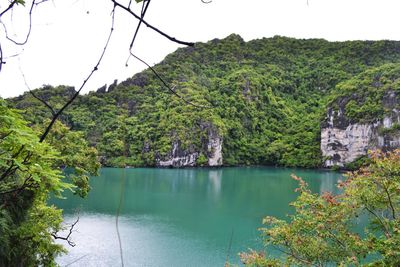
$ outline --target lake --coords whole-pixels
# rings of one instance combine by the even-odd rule
[[[299,185],[289,176],[293,173],[303,178],[309,184],[312,191],[320,193],[326,191],[337,192],[336,183],[341,176],[340,173],[311,170],[265,167],[238,167],[236,168],[204,169],[162,169],[142,168],[132,169],[102,168],[99,177],[93,177],[90,182],[92,189],[86,200],[66,193],[67,200],[52,200],[53,203],[64,210],[65,221],[72,224],[79,215],[79,221],[75,228],[72,239],[76,243],[75,247],[66,246],[70,254],[59,257],[57,261],[62,266],[121,266],[120,250],[116,227],[116,213],[120,206],[119,229],[125,266],[223,266],[228,257],[231,263],[239,263],[238,252],[263,248],[258,229],[262,224],[262,218],[267,215],[283,218],[294,210],[287,205],[298,196],[294,191]]]

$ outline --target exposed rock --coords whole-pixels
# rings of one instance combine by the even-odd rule
[[[339,100],[337,109],[329,108],[325,122],[322,124],[321,135],[321,148],[322,154],[326,159],[324,164],[327,168],[336,165],[343,167],[348,163],[352,162],[358,158],[367,154],[368,150],[381,149],[385,151],[394,149],[400,147],[400,130],[392,128],[400,123],[400,114],[399,110],[395,108],[398,104],[398,100],[394,92],[390,91],[385,94],[382,102],[385,107],[392,111],[386,113],[383,119],[368,123],[359,123],[351,122],[346,118],[344,109],[346,101],[345,99]]]
[[[190,153],[190,152],[182,150],[180,147],[180,143],[181,142],[177,141],[173,143],[173,147],[170,155],[167,159],[163,160],[158,160],[157,165],[157,166],[164,167],[187,167],[194,166],[196,165],[196,161],[200,153],[196,152]]]
[[[205,123],[200,126],[203,130],[207,130],[207,139],[202,141],[203,149],[196,149],[192,146],[185,150],[182,149],[179,141],[173,142],[171,151],[167,158],[161,159],[160,158],[156,160],[157,166],[162,167],[189,167],[197,165],[197,160],[202,153],[207,156],[207,165],[212,167],[219,166],[223,164],[222,150],[222,146],[223,140],[214,126],[208,123]]]
[[[116,78],[113,83],[108,87],[107,92],[112,92],[116,87],[118,83],[118,81]]]
[[[338,165],[342,167],[347,163],[352,162],[361,156],[365,155],[371,147],[371,140],[375,135],[374,133],[375,129],[374,125],[366,124],[350,124],[345,130],[338,127],[334,127],[323,128],[321,131],[321,148],[323,156],[328,158],[325,162],[325,166],[329,167],[331,166]]]
[[[107,84],[105,84],[105,85],[101,87],[96,90],[97,93],[106,93],[107,88]]]
[[[222,149],[222,141],[223,143],[222,137],[219,136],[216,131],[210,131],[208,137],[207,151],[208,161],[208,165],[211,166],[220,166],[223,164]]]
[[[137,86],[143,88],[148,85],[148,78],[146,73],[139,73],[130,78],[129,78],[121,83],[121,85],[126,87],[133,86]]]

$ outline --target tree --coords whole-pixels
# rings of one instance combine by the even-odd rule
[[[56,108],[42,98],[37,96],[31,91],[32,96],[41,102],[51,114],[51,118],[35,130],[31,129],[18,112],[7,107],[4,101],[0,99],[0,243],[0,266],[50,266],[55,265],[55,256],[64,251],[62,247],[54,243],[54,239],[60,238],[69,241],[70,234],[66,237],[57,237],[57,232],[62,228],[61,224],[62,220],[61,210],[46,204],[51,193],[59,197],[64,190],[73,190],[81,196],[85,196],[89,191],[88,175],[93,175],[97,172],[99,165],[96,160],[97,155],[95,150],[88,147],[81,133],[70,132],[68,128],[57,121],[64,111],[73,103],[89,80],[98,69],[109,44],[114,28],[115,8],[121,8],[139,20],[138,24],[130,45],[130,54],[137,58],[132,52],[132,47],[140,27],[143,24],[172,41],[183,45],[193,45],[193,43],[185,42],[172,37],[145,21],[144,17],[151,0],[134,0],[138,3],[142,3],[142,10],[140,15],[136,15],[131,9],[131,2],[126,6],[114,0],[110,0],[113,4],[110,32],[99,58],[80,87],[75,91],[61,107]],[[12,13],[15,8],[26,5],[28,1],[20,0],[10,0],[5,8],[0,2],[0,22],[4,28],[5,39],[18,46],[27,44],[32,28],[32,16],[34,7],[48,0],[30,0],[29,19],[29,29],[23,42],[16,41],[8,35],[7,29],[9,25],[2,20],[4,15]],[[4,40],[0,39],[0,73],[5,63],[2,46]],[[170,92],[175,95],[180,96],[159,77]],[[67,174],[61,170],[66,167],[72,168],[72,173]],[[70,177],[70,181],[65,180]]]
[[[1,244],[0,253],[0,266],[36,266],[40,265],[47,266],[54,264],[54,257],[65,250],[61,246],[54,244],[54,237],[58,238],[56,232],[62,229],[62,221],[61,210],[53,206],[48,206],[47,201],[51,193],[60,198],[64,190],[71,190],[82,196],[86,195],[89,189],[88,180],[88,175],[95,175],[99,167],[97,160],[97,153],[93,148],[89,148],[81,133],[77,132],[70,132],[67,127],[58,122],[46,142],[40,142],[39,131],[32,129],[17,111],[7,107],[4,101],[0,99],[0,240]],[[68,175],[61,169],[66,167],[72,168]]]
[[[295,209],[295,213],[289,217],[289,222],[272,217],[266,217],[262,222],[266,225],[261,230],[266,245],[276,247],[286,258],[282,260],[253,251],[241,254],[242,261],[249,266],[280,266],[287,265],[310,266],[327,266],[332,263],[339,266],[356,265],[381,266],[400,266],[400,149],[392,152],[385,153],[378,151],[370,153],[371,164],[347,175],[347,179],[343,182],[339,182],[338,186],[344,191],[336,196],[327,192],[321,195],[313,194],[308,188],[307,184],[300,178],[293,176],[300,184],[299,190],[300,196],[291,204]],[[367,219],[367,225],[361,232],[355,230],[359,218]]]

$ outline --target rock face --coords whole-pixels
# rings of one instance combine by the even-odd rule
[[[223,139],[214,128],[207,128],[207,139],[202,142],[202,149],[195,151],[197,150],[190,146],[187,150],[183,150],[179,141],[175,141],[172,145],[172,149],[168,157],[163,159],[158,159],[156,164],[160,167],[187,167],[198,166],[197,161],[202,153],[207,156],[207,165],[212,167],[221,166],[223,163],[222,151],[222,147]]]
[[[190,152],[182,150],[180,147],[180,143],[177,141],[173,143],[173,147],[169,157],[168,158],[164,160],[160,160],[157,162],[157,166],[162,167],[187,167],[194,166],[196,165],[196,161],[200,153],[196,152],[190,153]]]
[[[223,162],[222,151],[222,138],[215,132],[210,132],[207,146],[208,166],[221,166]]]
[[[378,119],[373,122],[367,123],[363,123],[351,122],[345,115],[345,105],[348,99],[343,99],[338,102],[338,108],[335,109],[331,107],[328,110],[326,119],[321,128],[321,148],[322,154],[325,159],[324,166],[329,167],[336,165],[342,167],[358,158],[367,154],[368,150],[373,149],[391,150],[400,147],[400,130],[398,126],[400,125],[400,112],[397,108],[397,98],[395,92],[389,92],[383,102],[385,107],[388,111],[382,119]]]

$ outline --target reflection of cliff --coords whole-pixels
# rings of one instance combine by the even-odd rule
[[[208,190],[212,192],[215,196],[217,196],[219,195],[221,191],[222,177],[222,170],[210,170],[208,175],[209,181],[209,185]]]
[[[319,192],[317,193],[321,194],[325,192],[330,192],[334,193],[338,192],[337,183],[338,179],[337,178],[337,173],[331,172],[333,173],[324,173],[324,178],[322,179],[320,179],[320,183]]]

